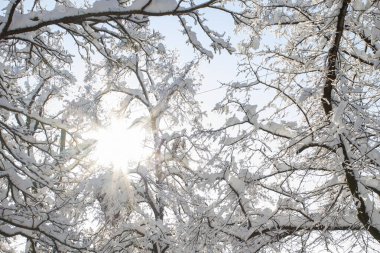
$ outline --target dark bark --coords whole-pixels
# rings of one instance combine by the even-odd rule
[[[176,9],[172,11],[160,12],[153,12],[145,11],[143,8],[138,10],[129,10],[120,6],[121,9],[117,11],[111,11],[107,10],[98,12],[90,12],[82,13],[78,12],[77,14],[70,16],[66,16],[58,18],[54,18],[46,20],[40,20],[37,16],[30,20],[36,21],[34,25],[27,26],[16,29],[4,29],[0,36],[0,40],[6,39],[8,37],[19,34],[35,31],[43,27],[46,27],[51,25],[66,24],[79,24],[89,20],[96,21],[98,17],[100,22],[104,21],[105,17],[108,19],[112,19],[110,17],[117,19],[127,19],[131,17],[131,15],[159,16],[180,15],[189,13],[194,12],[200,9],[205,8],[217,2],[217,0],[211,0],[204,3],[187,8],[181,9],[176,8]],[[7,25],[10,26],[11,22]]]
[[[16,0],[12,5],[12,6],[8,15],[8,17],[6,23],[5,23],[3,28],[1,32],[0,33],[0,38],[2,38],[4,34],[6,34],[8,30],[13,19],[14,14],[18,5],[21,1],[22,0]]]
[[[337,18],[337,23],[334,42],[328,53],[327,60],[328,60],[327,69],[327,73],[324,87],[323,91],[322,104],[324,111],[326,115],[330,115],[332,111],[332,96],[333,86],[336,81],[337,77],[337,68],[338,54],[341,40],[344,30],[345,16],[346,18],[348,6],[351,0],[344,0],[343,2]]]
[[[355,172],[351,167],[351,163],[346,147],[342,145],[342,149],[344,157],[344,161],[342,165],[344,169],[348,187],[351,193],[355,200],[355,204],[358,213],[357,216],[359,220],[364,226],[367,231],[378,241],[380,242],[380,232],[378,228],[372,226],[371,217],[369,216],[365,202],[359,191],[359,183],[355,176]],[[343,144],[342,136],[340,134],[340,139],[341,143]]]
[[[337,69],[339,49],[345,26],[345,20],[350,0],[344,0],[338,15],[334,43],[328,53],[327,73],[324,88],[323,87],[322,105],[326,116],[330,118],[333,109],[332,106],[332,94],[333,88],[337,81]],[[380,242],[380,230],[371,225],[371,217],[369,216],[365,202],[359,191],[359,183],[355,176],[348,153],[343,141],[342,135],[339,135],[340,139],[340,147],[342,148],[344,159],[342,166],[344,168],[347,184],[352,196],[355,200],[355,205],[358,213],[357,216],[359,220],[364,226],[367,231],[378,241]]]

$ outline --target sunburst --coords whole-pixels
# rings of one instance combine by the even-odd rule
[[[119,119],[113,119],[110,124],[110,125],[105,128],[98,129],[94,134],[94,139],[97,140],[96,146],[94,152],[94,159],[99,165],[112,166],[116,169],[127,170],[130,164],[138,162],[149,152],[145,146],[145,139],[146,135],[145,130],[135,127],[127,127],[125,120]]]

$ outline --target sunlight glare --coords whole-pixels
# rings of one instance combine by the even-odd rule
[[[142,159],[145,150],[144,149],[145,132],[143,129],[133,128],[127,128],[125,121],[115,118],[107,128],[99,129],[96,133],[95,138],[97,142],[95,150],[95,159],[98,164],[107,166],[111,165],[115,168],[124,170],[128,168],[128,164],[132,162],[137,162]]]

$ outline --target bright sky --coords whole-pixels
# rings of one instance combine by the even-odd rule
[[[209,115],[207,122],[216,122],[222,118],[211,112],[216,103],[220,101],[225,96],[225,88],[220,88],[222,82],[228,82],[236,80],[237,72],[237,65],[239,60],[235,55],[231,55],[225,51],[215,53],[214,58],[209,60],[203,59],[198,69],[203,78],[201,87],[196,98],[201,101],[203,110],[208,111]],[[182,34],[182,29],[176,17],[167,16],[169,17],[155,17],[151,18],[151,28],[165,35],[165,44],[168,49],[178,51],[179,58],[182,63],[188,62],[193,60],[196,53],[191,45],[186,43],[187,37]],[[233,30],[233,21],[228,15],[212,12],[204,16],[209,20],[207,24],[211,28],[215,29],[219,32],[229,35],[235,48],[242,35],[236,36]],[[72,41],[68,40],[66,44],[77,57],[73,62],[71,70],[77,78],[79,86],[81,85],[85,72],[84,62],[80,60]],[[210,41],[203,33],[199,31],[199,41],[204,42],[205,46],[209,45]],[[211,48],[207,47],[208,49],[212,50]]]
[[[199,71],[203,78],[201,84],[200,90],[196,98],[202,103],[202,109],[208,112],[209,117],[205,120],[208,123],[221,121],[221,117],[216,114],[211,112],[216,103],[220,101],[225,96],[225,88],[221,88],[221,82],[229,82],[234,80],[237,75],[237,70],[238,58],[223,50],[221,53],[215,53],[213,59],[208,60],[204,59],[199,66]],[[151,18],[151,24],[152,28],[159,31],[165,36],[166,46],[170,49],[178,51],[180,56],[181,61],[185,62],[193,60],[196,54],[192,46],[186,43],[187,37],[182,34],[182,29],[176,17],[172,17],[157,17]],[[239,38],[236,36],[233,30],[233,21],[228,15],[208,11],[205,16],[208,21],[207,25],[211,28],[221,33],[225,33],[231,37],[231,41],[236,49]],[[197,33],[199,40],[206,46],[210,45],[210,40],[198,29],[193,29],[200,32]]]

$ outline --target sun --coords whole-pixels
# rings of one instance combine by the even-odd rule
[[[135,127],[127,127],[126,121],[121,119],[113,119],[108,127],[99,129],[95,132],[93,137],[96,141],[96,146],[94,152],[94,159],[99,165],[110,166],[114,167],[116,169],[127,170],[130,164],[140,161],[146,154],[148,150],[145,146],[146,133],[143,129]]]

